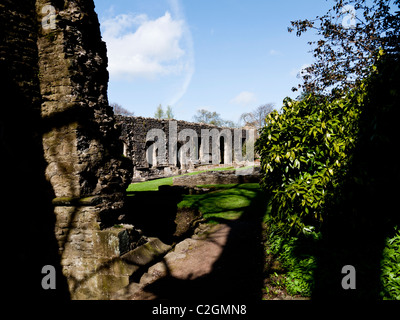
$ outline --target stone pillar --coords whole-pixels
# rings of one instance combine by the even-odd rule
[[[5,265],[4,279],[9,297],[17,299],[28,296],[30,301],[48,302],[68,298],[69,294],[65,279],[62,274],[57,243],[54,232],[55,218],[51,201],[54,196],[52,188],[44,178],[45,165],[41,134],[41,99],[38,75],[37,25],[35,0],[16,1],[12,0],[0,0],[0,95],[1,99],[0,120],[0,164],[2,189],[1,193],[2,207],[2,226],[7,229],[18,228],[18,233],[9,237],[14,232],[8,231],[2,252],[2,260]],[[43,290],[41,283],[43,277],[42,268],[46,265],[52,265],[56,268],[57,290]]]
[[[54,205],[56,218],[55,231],[59,247],[63,272],[67,279],[72,299],[107,299],[114,286],[117,288],[127,284],[128,275],[114,266],[118,253],[110,254],[110,250],[105,248],[115,244],[107,242],[115,233],[112,229],[123,209],[125,190],[131,179],[130,174],[129,162],[125,162],[119,149],[119,135],[115,128],[113,113],[108,103],[107,92],[108,79],[106,49],[105,43],[101,39],[99,24],[92,0],[61,1],[36,0],[37,23],[39,28],[37,45],[38,53],[40,92],[42,98],[41,111],[44,132],[43,139],[44,158],[47,164],[45,174],[55,193]],[[103,232],[110,233],[108,237]]]

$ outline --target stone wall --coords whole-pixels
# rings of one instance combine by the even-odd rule
[[[181,174],[189,171],[200,170],[211,166],[215,167],[220,166],[236,166],[243,162],[243,159],[238,159],[234,154],[234,150],[235,130],[230,128],[221,128],[211,125],[172,120],[163,120],[151,118],[116,116],[117,122],[121,129],[121,138],[122,143],[120,152],[132,161],[133,167],[133,177],[134,181],[171,176]],[[192,130],[196,135],[194,143],[196,151],[192,153],[186,146],[190,139],[187,135],[187,130]],[[236,129],[236,134],[240,133],[240,151],[248,136],[247,130]],[[157,136],[158,134],[155,130],[161,131],[164,135],[164,139],[156,138],[149,132],[153,131]],[[182,155],[185,151],[187,161],[184,161]],[[159,145],[161,140],[163,140],[161,148],[161,153]],[[173,147],[171,141],[176,141]],[[215,133],[215,138],[211,135]]]
[[[169,130],[170,122],[144,118],[119,118],[117,123],[108,102],[107,93],[108,80],[106,47],[101,38],[99,24],[92,0],[28,0],[22,1],[0,0],[0,84],[2,103],[0,126],[1,164],[4,202],[3,227],[11,231],[3,256],[11,274],[8,294],[33,300],[37,298],[47,301],[52,298],[93,299],[108,299],[113,292],[127,285],[131,274],[142,264],[140,252],[149,251],[159,253],[169,249],[158,240],[147,237],[123,220],[126,215],[125,191],[132,178],[131,174],[144,169],[173,173],[195,164],[203,156],[191,158],[192,164],[170,161],[170,154],[179,152],[186,142],[176,134],[177,146],[166,145],[166,156],[161,158],[154,147],[150,153],[156,162],[150,169],[145,153],[155,141],[146,142],[146,134],[150,129],[164,131],[168,140],[174,134]],[[56,290],[45,290],[42,286],[42,267],[50,265],[56,268]],[[203,125],[175,122],[175,132],[190,128],[200,135]],[[217,157],[218,163],[230,156],[222,151]],[[129,216],[134,216],[138,208],[130,208]],[[217,143],[217,148],[222,150],[221,143]]]
[[[107,92],[108,75],[105,43],[101,39],[98,19],[91,0],[35,0],[17,1],[1,0],[0,5],[0,70],[2,105],[0,123],[1,163],[4,198],[10,208],[8,214],[4,214],[4,225],[18,229],[5,252],[11,270],[16,273],[12,280],[12,295],[16,297],[40,298],[107,299],[111,292],[127,284],[133,268],[121,258],[128,248],[133,249],[143,241],[143,237],[136,234],[132,226],[115,227],[124,209],[125,190],[131,179],[131,163],[120,154],[119,136],[112,110],[108,105]],[[56,290],[44,290],[41,285],[42,269],[46,264],[56,268]]]
[[[260,181],[259,166],[255,170],[252,169],[250,174],[247,174],[246,170],[237,171],[235,170],[222,171],[204,172],[199,174],[186,176],[175,177],[173,180],[173,186],[180,186],[195,187],[199,185],[207,185],[230,184],[255,183],[259,183]]]
[[[45,174],[52,186],[56,197],[53,201],[56,218],[55,232],[60,251],[62,270],[68,281],[70,291],[74,299],[107,298],[112,287],[123,286],[128,280],[128,275],[120,269],[115,269],[114,262],[122,253],[113,248],[119,248],[119,238],[114,236],[111,228],[123,210],[125,190],[130,180],[130,171],[129,164],[118,152],[118,132],[115,128],[113,113],[108,103],[107,94],[108,79],[106,49],[105,43],[101,39],[99,24],[92,1],[75,0],[55,2],[56,22],[55,28],[39,28],[38,42],[40,92],[42,97],[41,112],[44,125],[43,141],[44,157],[47,163]],[[46,0],[36,0],[36,10],[39,24],[44,20],[43,7],[49,2]],[[109,241],[114,237],[117,241]]]
[[[34,0],[19,1],[0,0],[0,93],[1,99],[0,122],[0,163],[2,190],[2,225],[7,234],[3,247],[2,260],[5,267],[4,280],[9,298],[18,300],[25,299],[48,301],[69,297],[66,281],[62,274],[57,242],[54,234],[55,220],[51,200],[54,196],[53,189],[44,176],[46,165],[44,158],[41,131],[41,102],[38,61],[36,7]],[[43,290],[40,284],[43,276],[41,272],[44,265],[52,265],[56,268],[57,290]]]
[[[129,173],[122,163],[122,157],[118,157],[118,133],[114,127],[113,113],[108,104],[107,93],[108,79],[106,49],[105,43],[101,39],[99,24],[92,1],[59,1],[60,5],[55,7],[57,13],[55,30],[40,28],[38,40],[40,89],[42,97],[42,118],[47,125],[43,140],[45,155],[48,165],[46,174],[54,189],[57,197],[84,197],[93,195],[123,192],[129,177]],[[43,18],[42,8],[49,2],[46,0],[36,0],[38,24]]]

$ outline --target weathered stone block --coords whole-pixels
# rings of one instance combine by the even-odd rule
[[[173,179],[173,186],[183,186],[194,187],[200,185],[227,184],[255,183],[257,183],[260,181],[260,174],[239,175],[234,171],[222,171],[220,172],[216,171],[214,172],[206,172],[195,175],[177,177]]]
[[[53,205],[58,206],[94,206],[98,204],[103,200],[100,196],[91,196],[93,197],[80,198],[68,197],[64,197],[54,198],[52,201]]]
[[[118,257],[130,250],[131,242],[131,238],[130,233],[133,232],[133,226],[127,225],[121,225],[121,226],[109,228],[104,230],[97,231],[95,237],[95,246],[96,254],[100,257],[106,257],[110,258],[114,257]]]
[[[144,266],[153,261],[159,257],[167,253],[172,247],[163,243],[157,238],[149,238],[149,242],[123,255],[121,258],[128,263],[138,266]]]
[[[97,275],[99,283],[100,289],[101,294],[104,295],[104,299],[109,299],[111,294],[129,285],[129,278],[128,276],[108,275]]]
[[[196,221],[200,220],[202,218],[202,214],[200,213],[198,209],[186,208],[179,208],[177,214],[175,221],[176,225],[177,225],[176,230],[174,234],[174,236],[180,237],[184,235],[193,230]]]

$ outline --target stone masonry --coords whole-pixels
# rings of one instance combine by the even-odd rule
[[[237,159],[234,154],[234,142],[235,138],[240,140],[239,144],[241,152],[243,145],[249,137],[246,130],[227,128],[222,128],[212,125],[182,121],[159,119],[140,117],[127,117],[117,115],[116,120],[118,125],[121,129],[121,135],[120,139],[122,142],[120,153],[123,153],[125,157],[132,161],[133,169],[133,181],[139,181],[148,179],[172,176],[181,174],[185,172],[212,166],[236,166],[241,163],[243,159]],[[160,151],[155,147],[159,142],[160,137],[154,137],[149,133],[154,130],[158,130],[164,134],[165,140],[163,143],[164,154],[159,156]],[[189,141],[187,134],[188,130],[196,134],[195,148],[195,152],[192,153],[184,147]],[[187,152],[188,161],[185,164],[182,160],[182,152]],[[175,135],[176,145],[172,148],[170,144],[172,134]],[[213,139],[216,139],[213,146]],[[240,133],[240,137],[235,135]],[[215,137],[211,135],[215,133]]]
[[[22,1],[0,0],[0,50],[1,84],[3,103],[0,125],[0,139],[2,150],[1,168],[4,172],[5,193],[6,199],[16,205],[12,213],[5,219],[6,225],[19,224],[19,231],[6,253],[6,257],[16,257],[17,280],[13,286],[17,294],[29,292],[25,287],[38,289],[31,292],[31,298],[39,296],[52,297],[58,295],[64,282],[68,297],[75,299],[108,299],[111,293],[127,284],[134,267],[131,261],[121,257],[149,240],[136,231],[133,226],[120,224],[119,218],[124,209],[125,190],[131,179],[131,163],[120,154],[119,135],[112,110],[108,103],[107,92],[108,80],[106,47],[101,38],[99,24],[92,0],[30,0]],[[43,290],[40,284],[44,265],[51,265],[56,268],[58,289],[53,292]]]
[[[132,174],[143,169],[161,170],[166,174],[172,174],[188,165],[168,162],[147,151],[155,141],[145,141],[148,129],[162,129],[170,136],[168,121],[142,118],[115,118],[107,97],[108,80],[106,46],[101,37],[98,18],[95,12],[93,0],[0,0],[0,85],[2,101],[0,124],[1,170],[5,201],[2,225],[15,231],[8,237],[4,256],[11,273],[10,296],[32,299],[109,299],[114,292],[127,285],[133,272],[170,248],[156,238],[147,237],[133,226],[123,223],[126,189],[132,178]],[[55,267],[57,290],[45,290],[41,285],[43,267],[49,265]],[[198,133],[206,126],[177,121],[176,130],[191,128]],[[218,164],[231,156],[221,139],[217,144],[220,149]],[[146,163],[149,156],[158,159],[151,169]],[[221,129],[220,135],[232,136],[230,129]],[[177,152],[186,141],[179,140],[173,152]],[[206,155],[200,155],[194,162]]]
[[[72,299],[106,299],[113,290],[127,285],[130,274],[120,256],[134,247],[133,227],[112,228],[123,208],[125,190],[130,180],[129,163],[118,154],[118,133],[115,128],[113,113],[108,103],[107,94],[108,77],[106,47],[101,38],[98,19],[92,1],[61,1],[54,3],[56,18],[56,28],[43,28],[43,8],[49,3],[45,0],[36,0],[38,23],[42,24],[38,36],[39,68],[39,77],[42,100],[42,118],[46,128],[43,137],[44,156],[48,165],[45,172],[47,180],[51,183],[56,197],[54,200],[56,220],[55,231],[60,251],[63,273],[67,277]]]

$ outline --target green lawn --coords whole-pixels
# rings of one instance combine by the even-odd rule
[[[173,177],[167,177],[169,178],[164,178],[153,180],[142,182],[130,184],[127,189],[127,192],[131,192],[150,191],[157,191],[159,186],[166,185],[172,185],[173,181]]]
[[[214,190],[204,194],[190,195],[184,195],[182,201],[178,204],[178,208],[197,208],[203,215],[206,220],[212,223],[218,222],[221,219],[234,220],[240,218],[244,212],[251,210],[266,210],[265,197],[258,183],[249,183],[245,184],[233,184],[211,185],[202,185],[197,187],[209,188]],[[137,192],[150,191],[157,191],[160,186],[173,184],[173,177],[159,179],[136,183],[129,185],[127,192],[132,194]],[[188,173],[184,175],[193,175],[209,171],[214,171],[233,170],[233,167],[227,167]],[[243,167],[238,170],[248,169],[250,167]]]
[[[266,211],[265,201],[260,201],[265,197],[258,183],[246,183],[248,184],[214,185],[218,190],[203,194],[195,195],[185,195],[182,201],[178,204],[178,208],[197,208],[203,215],[206,220],[210,222],[218,222],[222,219],[230,220],[234,220],[239,218],[247,211],[261,210]]]
[[[159,186],[166,185],[172,185],[174,177],[167,177],[169,178],[164,178],[153,180],[142,182],[130,184],[127,189],[127,192],[154,191],[157,191]],[[221,168],[217,168],[213,169],[194,172],[188,173],[183,175],[195,175],[203,172],[212,171],[219,171],[232,170],[235,168],[233,167],[225,167]],[[250,167],[245,167],[238,169],[239,170],[243,170],[248,168]]]

